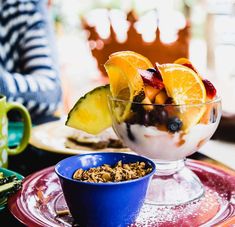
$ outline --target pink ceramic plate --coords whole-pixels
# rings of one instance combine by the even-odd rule
[[[198,175],[205,187],[206,192],[204,197],[197,201],[183,206],[173,207],[158,207],[145,204],[136,222],[132,226],[165,226],[163,227],[178,226],[184,227],[189,226],[232,226],[235,222],[235,172],[222,169],[210,164],[203,162],[188,160],[187,165]],[[12,214],[21,222],[28,226],[46,226],[50,227],[55,226],[73,226],[73,219],[70,215],[66,214],[62,216],[57,214],[60,212],[67,209],[61,189],[59,180],[54,172],[54,167],[49,167],[31,175],[25,178],[24,181],[22,190],[9,199],[8,206]]]

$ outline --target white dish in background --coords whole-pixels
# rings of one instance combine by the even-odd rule
[[[94,149],[84,146],[76,145],[76,149],[69,148],[65,146],[68,137],[73,135],[74,133],[78,133],[78,130],[73,129],[66,126],[65,125],[64,120],[58,120],[60,121],[56,121],[47,123],[37,126],[32,129],[32,131],[29,143],[35,147],[49,152],[64,154],[70,154],[68,155],[75,154],[83,154],[91,152],[106,151],[115,152],[129,152],[131,151],[127,148],[120,148],[122,149],[116,148]]]
[[[200,148],[199,152],[221,163],[235,170],[235,143],[233,143],[217,140],[210,140]]]

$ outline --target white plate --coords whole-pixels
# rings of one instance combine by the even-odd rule
[[[130,152],[130,150],[126,148],[120,149],[111,148],[99,149],[95,150],[84,146],[76,146],[76,149],[67,148],[65,145],[66,142],[68,137],[74,134],[75,130],[66,126],[63,120],[52,122],[47,123],[37,126],[32,129],[32,133],[30,139],[30,144],[37,148],[51,152],[65,154],[82,154],[96,152],[100,151],[121,152]]]

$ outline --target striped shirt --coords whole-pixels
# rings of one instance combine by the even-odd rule
[[[8,101],[16,101],[22,103],[30,112],[33,119],[43,115],[50,115],[56,110],[61,99],[61,88],[59,76],[51,56],[51,51],[46,32],[46,23],[38,9],[38,0],[0,0],[0,93],[4,94],[7,97]]]

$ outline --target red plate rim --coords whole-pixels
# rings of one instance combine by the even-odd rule
[[[45,223],[43,222],[39,219],[31,215],[26,215],[29,213],[24,213],[17,205],[17,201],[20,197],[22,193],[22,191],[18,191],[17,193],[11,196],[8,200],[8,207],[12,215],[18,220],[25,225],[28,226],[40,227],[45,226]],[[214,164],[205,162],[206,161],[201,161],[189,159],[187,159],[186,164],[190,166],[194,169],[199,169],[199,167],[201,167],[200,169],[209,172],[213,171],[221,176],[227,176],[234,177],[231,179],[235,182],[235,171],[232,170],[225,167],[218,166]],[[24,177],[23,183],[29,181],[30,179],[40,175],[43,173],[54,171],[54,166],[51,166],[29,175],[25,178]],[[218,225],[215,226],[220,227],[231,227],[233,223],[234,225],[235,223],[235,216],[233,216]]]

